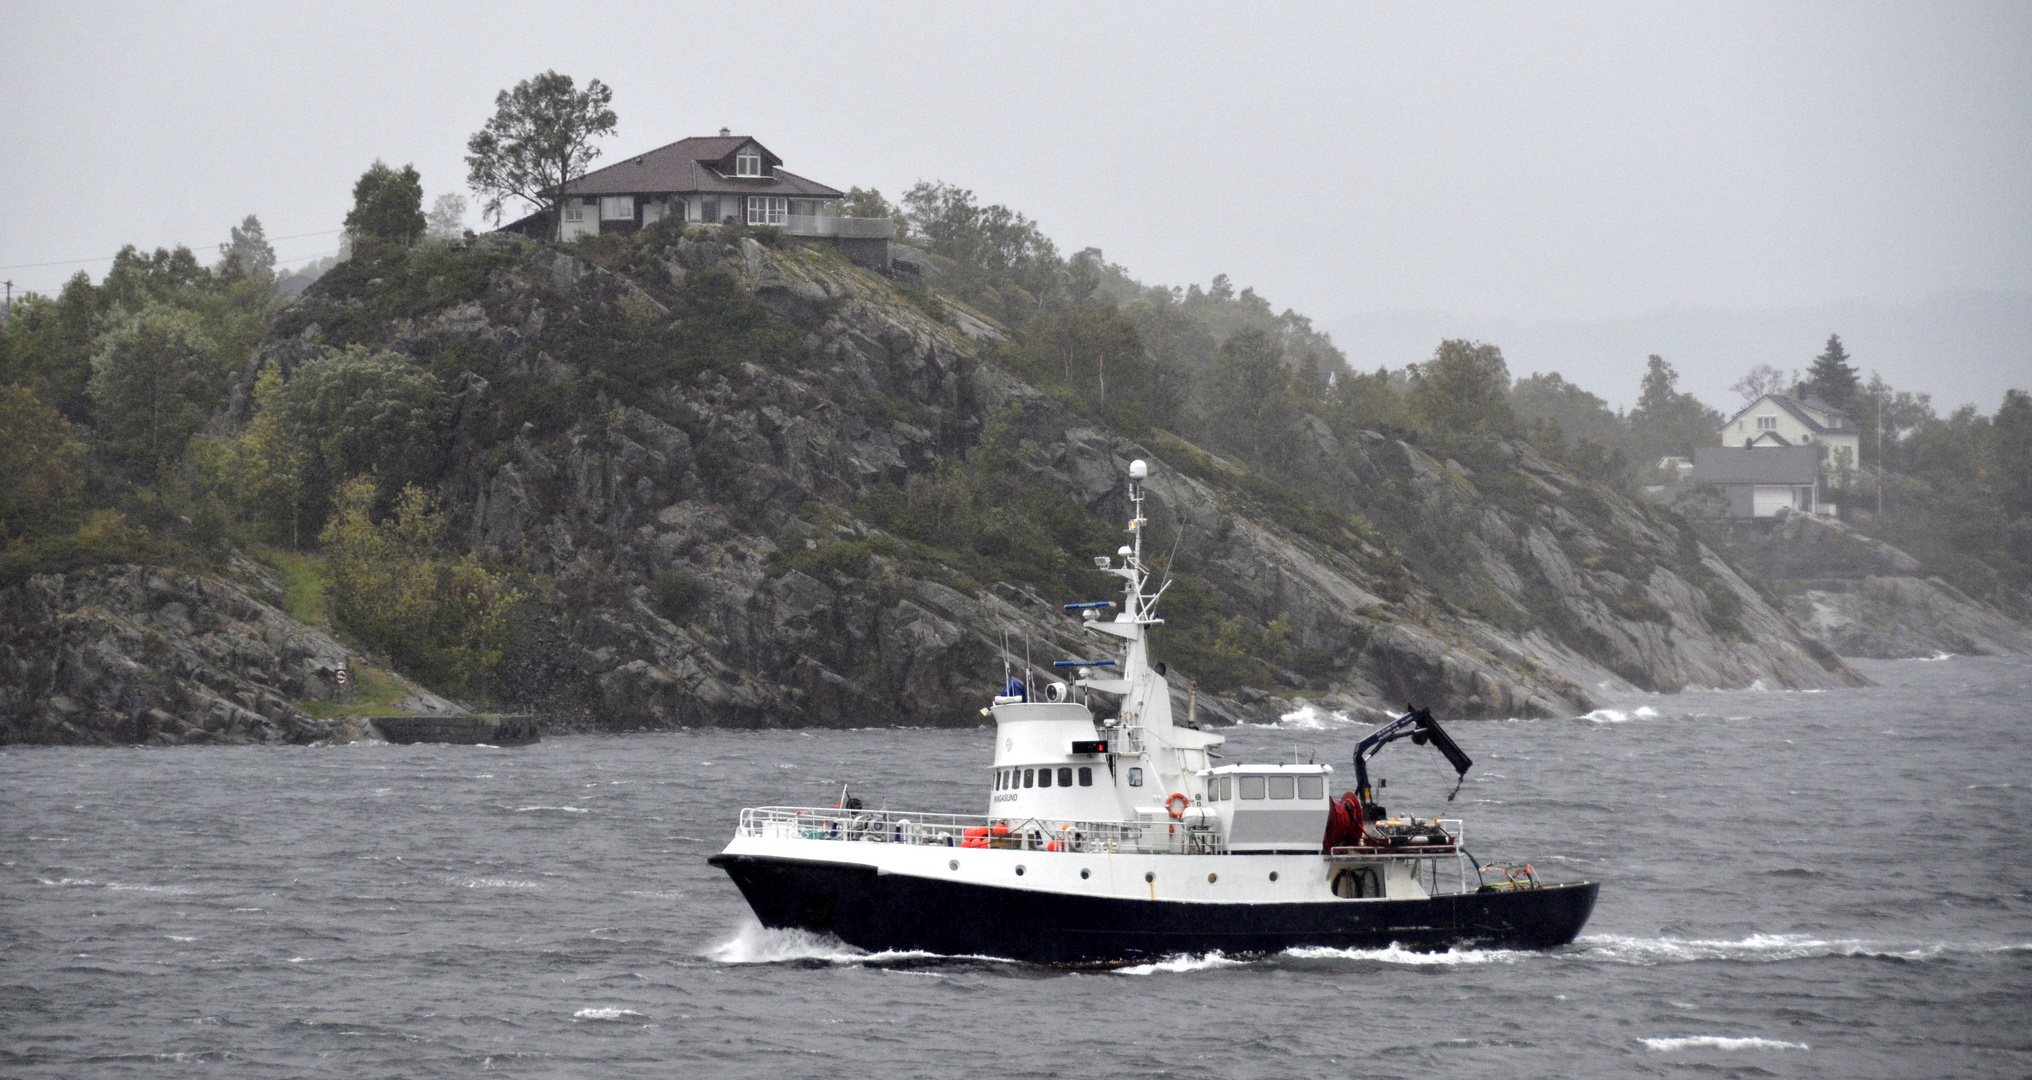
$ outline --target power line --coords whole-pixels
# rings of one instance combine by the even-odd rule
[[[25,264],[16,264],[0,266],[0,270],[9,270],[68,265],[79,265],[113,261],[118,255],[98,258],[62,260]],[[316,236],[332,235],[345,231],[342,229],[334,229],[264,239],[271,243]]]

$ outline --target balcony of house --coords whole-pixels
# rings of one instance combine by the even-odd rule
[[[787,234],[798,237],[885,240],[892,238],[895,232],[895,223],[887,218],[864,218],[821,215],[792,215],[783,216],[782,227]]]

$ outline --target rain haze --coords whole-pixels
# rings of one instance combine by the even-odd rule
[[[1514,373],[1557,370],[1622,407],[1632,403],[1648,352],[1676,363],[1686,388],[1726,409],[1729,384],[1753,363],[1803,368],[1830,332],[1840,332],[1863,372],[1988,409],[2032,368],[2032,14],[2026,4],[1342,7],[856,5],[778,9],[765,20],[723,6],[385,5],[218,5],[201,9],[16,4],[0,49],[4,264],[16,290],[50,291],[127,243],[212,249],[244,214],[259,214],[287,267],[333,251],[354,178],[374,159],[417,165],[429,195],[464,191],[463,143],[491,114],[495,92],[545,68],[612,85],[621,122],[604,161],[724,127],[763,138],[797,171],[898,196],[917,180],[945,180],[1034,217],[1065,252],[1094,245],[1145,282],[1185,285],[1222,274],[1316,320],[1361,369],[1420,361],[1443,336],[1475,337],[1503,347]]]

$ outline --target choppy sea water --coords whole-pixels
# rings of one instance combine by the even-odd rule
[[[1443,807],[1451,775],[1430,751],[1394,746],[1379,759],[1392,810],[1463,813],[1476,854],[1604,884],[1592,922],[1576,945],[1547,953],[1299,950],[1262,959],[1191,955],[1111,972],[1065,972],[981,958],[859,954],[835,941],[757,928],[732,884],[706,864],[745,804],[833,802],[844,782],[871,804],[978,813],[986,800],[985,731],[709,732],[554,738],[528,749],[410,746],[0,751],[0,1076],[152,1076],[922,1076],[2023,1076],[2032,1071],[2032,661],[1954,658],[1860,664],[1877,687],[1827,693],[1721,692],[1624,698],[1585,718],[1458,724],[1454,734],[1478,765],[1454,806]],[[1230,758],[1344,760],[1361,730],[1312,714],[1277,727],[1232,730]]]

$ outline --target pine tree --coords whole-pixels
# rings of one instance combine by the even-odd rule
[[[1813,362],[1804,385],[1807,392],[1816,396],[1836,408],[1846,410],[1854,399],[1860,385],[1857,369],[1849,362],[1849,358],[1838,335],[1831,334],[1823,351]]]

